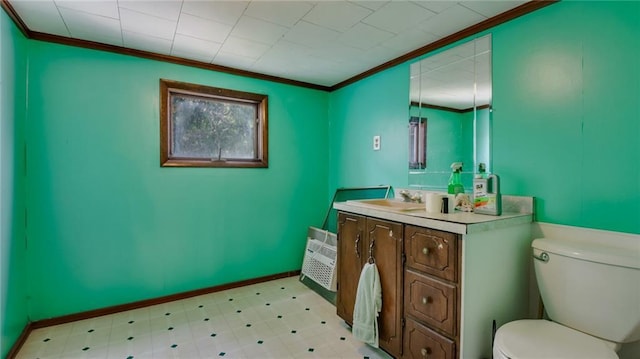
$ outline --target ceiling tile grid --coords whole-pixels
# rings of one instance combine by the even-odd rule
[[[196,0],[3,0],[10,4],[28,28],[33,31],[169,55],[325,86],[332,86],[384,63],[522,4],[527,1],[351,1],[343,0],[325,1],[276,1],[264,0],[242,1]]]

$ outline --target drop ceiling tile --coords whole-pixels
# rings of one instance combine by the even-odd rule
[[[280,40],[255,62],[252,68],[266,71],[269,71],[269,68],[276,68],[283,71],[289,67],[294,66],[300,56],[309,52],[310,48],[306,46],[286,41],[287,40]]]
[[[356,62],[362,56],[363,52],[362,50],[354,47],[344,45],[338,42],[334,42],[320,47],[314,47],[307,52],[310,56],[322,58],[329,59],[338,63],[351,62]]]
[[[257,1],[252,1],[245,11],[245,15],[247,15],[267,21],[289,27],[292,27],[313,8],[313,3],[302,1],[287,1],[279,2]]]
[[[308,13],[304,16],[303,20],[321,26],[337,31],[343,32],[349,29],[373,12],[372,10],[347,2],[337,2],[329,1],[327,2],[320,2]]]
[[[234,25],[242,15],[249,2],[247,1],[196,1],[190,0],[183,3],[182,12],[229,25]]]
[[[226,66],[239,69],[250,70],[252,66],[256,60],[255,59],[231,53],[226,53],[222,48],[217,54],[213,62],[218,65]]]
[[[69,37],[70,35],[61,17],[55,4],[52,0],[38,1],[40,2],[30,1],[12,1],[11,4],[25,24],[30,30],[40,32]]]
[[[71,9],[97,15],[108,17],[115,19],[119,19],[118,4],[117,0],[94,0],[90,1],[86,0],[56,0],[55,3],[60,8],[64,8]]]
[[[338,79],[343,78],[344,73],[340,71],[338,67],[328,67],[331,65],[320,64],[312,62],[308,63],[305,61],[300,61],[301,66],[290,69],[290,73],[296,76],[301,81],[312,83],[314,83],[325,86],[330,86],[338,82]]]
[[[119,0],[118,3],[121,8],[127,9],[153,16],[173,21],[177,21],[179,16],[182,5],[182,0],[149,0],[139,1],[141,0],[125,1]]]
[[[270,49],[270,46],[265,44],[259,43],[238,37],[230,36],[224,43],[221,48],[221,51],[246,57],[256,59],[263,55],[266,51]]]
[[[418,1],[413,1],[414,3],[431,11],[435,13],[440,13],[445,10],[457,4],[455,1],[427,1],[422,0]]]
[[[393,37],[396,34],[386,31],[385,31],[367,24],[360,23],[351,28],[350,30],[339,36],[338,41],[343,44],[356,48],[365,50],[373,47],[380,43]]]
[[[124,45],[125,47],[167,55],[171,55],[172,41],[170,40],[164,39],[136,33],[128,31],[123,31],[122,33]]]
[[[369,49],[368,49],[363,52],[363,56],[360,61],[361,63],[365,64],[370,68],[386,62],[393,59],[393,56],[389,55],[390,50],[391,49],[383,46],[375,46]]]
[[[419,27],[422,31],[429,32],[444,37],[482,21],[486,19],[485,17],[465,7],[458,5],[456,5],[421,23]]]
[[[176,27],[176,22],[170,20],[164,19],[130,10],[122,8],[120,10],[121,22],[123,30],[160,38],[171,40],[173,39]]]
[[[527,2],[528,1],[519,1],[505,0],[503,1],[463,1],[459,4],[474,11],[486,17],[491,17]]]
[[[208,63],[211,63],[221,46],[220,43],[213,42],[176,33],[171,52],[172,55],[177,56],[183,56],[187,58]]]
[[[390,1],[371,1],[367,0],[365,1],[348,1],[351,3],[357,4],[357,5],[365,7],[372,10],[377,10],[389,2]]]
[[[275,44],[289,29],[287,27],[251,17],[247,16],[242,16],[232,30],[231,35],[267,44]]]
[[[121,29],[119,20],[114,18],[96,15],[90,13],[64,8],[58,8],[70,32],[71,37],[109,44],[121,46],[123,45]]]
[[[332,30],[304,21],[300,21],[289,31],[285,34],[283,38],[288,41],[310,46],[321,46],[325,44],[336,40],[340,34],[339,32]]]
[[[296,78],[290,76],[287,70],[291,67],[283,65],[282,66],[283,62],[279,61],[275,61],[269,57],[264,57],[257,60],[251,67],[251,71],[258,73],[285,78]]]
[[[396,50],[400,50],[403,54],[422,47],[439,39],[439,37],[431,33],[426,32],[418,28],[412,28],[397,35],[381,43],[382,46],[388,47]],[[411,49],[408,52],[407,49]]]
[[[180,17],[177,29],[177,33],[209,41],[221,43],[225,41],[232,28],[231,26],[192,15],[183,13]]]
[[[435,15],[435,13],[410,2],[403,1],[401,2],[390,2],[362,21],[363,22],[383,30],[397,34],[404,30],[417,24]]]

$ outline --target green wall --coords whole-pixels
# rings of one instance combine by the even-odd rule
[[[501,175],[504,193],[536,195],[537,221],[634,233],[640,232],[640,2],[561,2],[493,30],[494,38],[494,170]]]
[[[329,204],[328,173],[327,93],[138,58],[36,41],[31,41],[29,48],[29,108],[27,134],[28,143],[29,275],[31,282],[29,311],[33,320],[63,315],[232,282],[300,269],[308,225],[321,226]],[[269,169],[190,168],[161,168],[159,164],[159,78],[267,94],[269,98]]]
[[[486,31],[493,35],[493,157],[492,170],[501,176],[501,189],[504,194],[536,196],[536,217],[538,221],[640,234],[640,85],[640,2],[560,2]],[[406,152],[407,138],[409,62],[346,87],[331,94],[330,122],[331,152],[330,159],[331,185],[338,187],[362,182],[375,183],[389,182],[396,186],[407,186]],[[381,131],[383,145],[381,152],[371,152],[370,136]]]
[[[0,326],[1,330],[0,345],[0,356],[4,358],[28,322],[28,315],[26,300],[28,291],[27,287],[24,212],[25,206],[24,169],[24,131],[26,71],[26,40],[4,11],[0,11],[0,180]]]
[[[330,93],[329,118],[329,133],[330,145],[329,149],[330,167],[329,180],[330,188],[353,187],[387,184],[396,186],[407,183],[408,143],[409,64],[403,64],[364,79],[354,84]],[[376,134],[381,136],[381,150],[372,151],[373,138]]]

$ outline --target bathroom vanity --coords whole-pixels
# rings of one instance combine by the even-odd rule
[[[359,277],[363,265],[370,260],[376,261],[382,288],[382,308],[378,318],[380,347],[396,358],[491,358],[493,320],[498,326],[509,321],[527,317],[533,198],[519,198],[515,201],[506,200],[507,205],[502,216],[477,215],[472,213],[428,214],[418,205],[393,200],[351,201],[335,203],[334,208],[338,210],[338,289],[336,301],[337,314],[349,324],[353,324],[353,310]]]

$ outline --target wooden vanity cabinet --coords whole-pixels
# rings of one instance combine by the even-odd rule
[[[402,310],[403,298],[402,294],[403,272],[403,225],[399,223],[342,212],[338,213],[338,259],[337,263],[338,277],[338,287],[336,300],[337,314],[349,324],[353,325],[353,312],[359,279],[362,268],[371,256],[375,262],[379,272],[382,291],[382,306],[378,321],[380,347],[395,357],[400,357],[402,353]]]
[[[370,239],[375,238],[374,253],[381,276],[383,299],[380,321],[380,347],[396,358],[489,358],[492,353],[492,333],[494,325],[500,326],[507,322],[532,317],[529,302],[531,251],[533,198],[513,198],[512,204],[521,203],[523,211],[499,216],[458,216],[456,221],[426,218],[393,210],[385,211],[344,202],[333,204],[339,214],[338,237],[338,280],[337,313],[351,325],[356,292],[361,269],[367,258]]]

